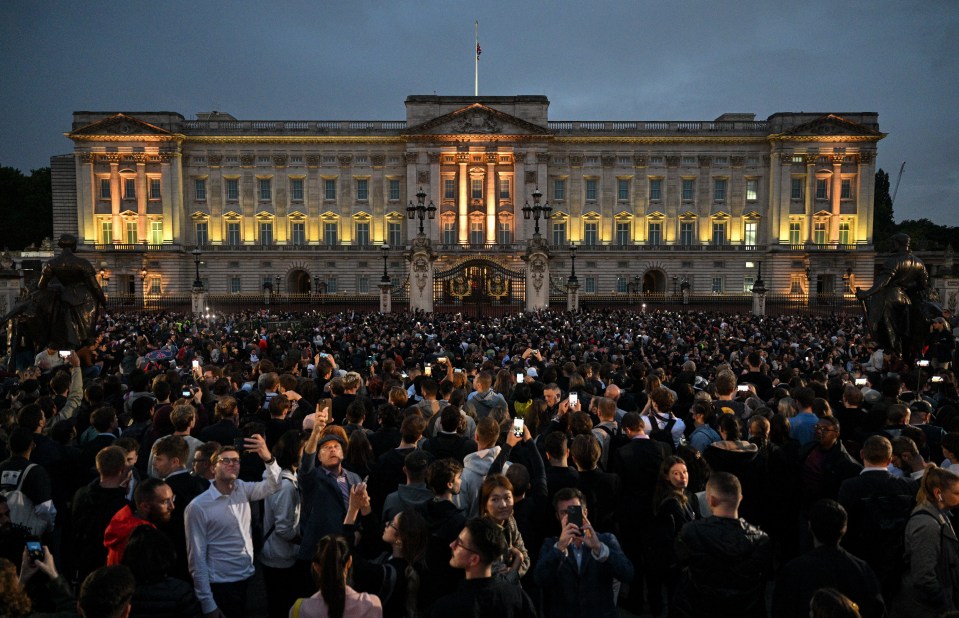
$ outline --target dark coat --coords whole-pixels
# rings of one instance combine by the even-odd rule
[[[786,564],[778,575],[773,597],[772,618],[805,618],[809,616],[809,602],[817,589],[827,587],[834,588],[848,597],[858,605],[863,618],[882,618],[885,610],[878,579],[867,563],[838,547],[820,546]]]
[[[532,601],[520,586],[514,585],[497,578],[483,578],[462,581],[455,592],[439,599],[430,614],[434,618],[518,618],[536,617],[536,612]]]
[[[312,562],[320,539],[327,534],[342,534],[346,508],[342,494],[335,480],[321,468],[316,466],[316,453],[308,453],[304,451],[297,475],[303,494],[304,509],[301,516],[302,539],[297,559]],[[361,482],[360,477],[354,473],[344,469],[349,489]]]
[[[649,439],[633,439],[614,451],[610,457],[610,471],[619,475],[622,481],[623,492],[620,515],[625,519],[630,519],[634,516],[650,516],[652,509],[652,496],[663,461],[671,454],[668,445],[657,440]]]
[[[596,530],[602,532],[615,532],[616,526],[614,517],[616,508],[620,501],[621,483],[619,476],[615,474],[604,472],[598,468],[586,471],[579,471],[578,487],[585,496],[591,522]]]
[[[235,438],[240,437],[240,430],[232,419],[223,419],[216,423],[203,428],[200,432],[198,437],[205,442],[213,441],[217,442],[221,445],[232,445]]]
[[[200,605],[195,595],[191,584],[176,578],[167,578],[161,582],[137,586],[132,597],[130,618],[194,618],[202,615]]]
[[[115,514],[127,504],[126,495],[127,490],[123,487],[113,488],[103,488],[98,481],[94,482],[79,489],[74,496],[72,506],[72,542],[71,547],[80,581],[88,574],[97,568],[106,564],[107,552],[103,542],[105,530]]]
[[[836,500],[843,481],[856,476],[861,472],[862,467],[846,450],[839,440],[826,452],[823,463],[822,477],[817,487],[810,487],[803,483],[803,505],[807,508],[820,499],[826,498]],[[804,474],[803,468],[808,465],[810,455],[819,445],[815,442],[811,442],[802,449],[800,459],[800,475],[802,480]]]

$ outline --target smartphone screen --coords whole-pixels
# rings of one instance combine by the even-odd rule
[[[34,561],[43,561],[45,557],[44,551],[41,543],[37,541],[26,541],[26,547],[30,558]]]
[[[517,372],[516,375],[516,383],[521,385],[524,381],[524,376],[523,372]]]
[[[66,358],[70,356],[70,351],[68,350],[60,350],[58,355],[62,358]]]
[[[866,385],[868,379],[864,378],[856,378],[855,381],[855,385],[858,386],[862,386]]]
[[[192,365],[194,368],[198,368],[200,365],[199,361],[198,360],[194,360],[192,361]]]
[[[570,393],[569,394],[569,404],[570,406],[574,406],[578,404],[578,392],[572,392]]]
[[[515,437],[522,437],[524,433],[524,420],[519,418],[513,420],[513,432]]]
[[[328,398],[323,398],[325,399],[320,399],[319,404],[319,410],[327,410],[328,416],[328,421],[332,414],[332,399]]]
[[[743,392],[749,392],[749,388],[747,384],[742,384],[737,386],[738,391]]]
[[[182,393],[182,397],[187,398],[188,398],[192,397],[193,393],[189,390],[183,390]]]
[[[424,375],[429,376],[431,376],[432,373],[430,364],[426,364],[424,368]]]
[[[567,508],[567,519],[568,523],[572,523],[576,525],[581,528],[583,524],[583,518],[582,507],[579,505],[572,505]]]

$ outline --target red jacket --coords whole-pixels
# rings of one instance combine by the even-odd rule
[[[135,528],[144,525],[155,527],[152,523],[135,516],[131,508],[128,504],[120,510],[113,516],[104,533],[104,546],[108,549],[107,566],[118,565],[122,557],[130,535]]]

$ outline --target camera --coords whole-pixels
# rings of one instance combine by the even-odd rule
[[[44,561],[45,557],[45,553],[42,544],[38,541],[26,541],[26,548],[30,559],[36,562],[39,561]]]

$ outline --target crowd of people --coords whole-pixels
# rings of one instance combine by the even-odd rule
[[[959,611],[959,546],[951,514],[959,502],[959,396],[954,373],[956,319],[948,312],[933,323],[922,359],[902,359],[876,346],[859,316],[756,316],[676,311],[630,312],[625,310],[470,318],[454,314],[273,314],[262,311],[197,319],[181,314],[106,314],[78,350],[10,351],[0,375],[0,601],[10,615],[254,616],[248,592],[261,572],[267,616],[618,616],[619,609],[653,616],[940,616]]]

